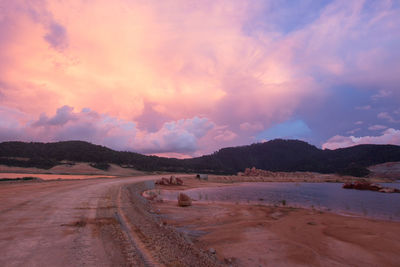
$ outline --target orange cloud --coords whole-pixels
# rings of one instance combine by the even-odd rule
[[[209,152],[222,145],[248,143],[252,136],[276,123],[290,119],[299,107],[312,105],[321,98],[327,97],[326,88],[340,83],[361,84],[379,84],[383,80],[390,90],[398,83],[396,59],[384,49],[393,43],[391,32],[396,32],[399,16],[388,7],[382,6],[366,13],[363,1],[334,1],[320,10],[314,20],[290,31],[283,30],[269,20],[275,14],[272,9],[275,5],[265,1],[222,0],[218,1],[156,0],[115,1],[95,0],[50,1],[46,0],[0,0],[0,107],[19,111],[31,118],[38,118],[41,113],[50,114],[66,104],[79,110],[88,108],[99,114],[137,125],[137,130],[149,144],[159,144],[160,152],[173,149],[160,142],[166,123],[192,118],[206,118],[216,126],[201,138],[189,139],[186,151],[191,151],[200,144]],[[393,58],[390,70],[386,69],[382,57]],[[385,40],[380,44],[368,44],[368,40]]]
[[[140,115],[146,102],[152,102],[158,111],[176,119],[202,114],[207,115],[226,102],[237,106],[236,116],[245,116],[249,109],[233,99],[244,87],[249,101],[263,102],[261,113],[267,113],[276,108],[275,101],[289,95],[299,97],[312,89],[297,89],[302,82],[297,83],[296,88],[290,84],[293,80],[290,68],[282,60],[280,51],[274,51],[277,47],[259,41],[243,33],[243,24],[255,10],[256,4],[245,4],[238,1],[228,1],[191,4],[186,1],[116,1],[112,3],[108,1],[39,1],[43,4],[34,7],[39,16],[47,16],[51,18],[35,20],[29,11],[12,13],[16,35],[1,54],[1,58],[12,57],[12,66],[8,66],[1,77],[2,81],[17,89],[15,93],[7,93],[7,105],[32,113],[50,112],[65,104],[80,108],[88,107],[129,120]],[[242,88],[232,88],[234,83],[239,83]],[[44,106],[42,98],[50,100]],[[260,108],[261,103],[256,103],[256,108]],[[289,109],[296,104],[291,102]],[[22,6],[24,1],[18,1]]]

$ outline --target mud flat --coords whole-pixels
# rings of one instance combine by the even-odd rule
[[[172,226],[189,238],[197,248],[214,254],[221,263],[234,266],[397,266],[400,261],[400,222],[371,219],[362,217],[339,215],[330,212],[290,207],[247,204],[225,203],[218,202],[210,203],[193,202],[193,206],[187,207],[178,207],[176,201],[166,201],[160,202],[154,201],[152,205],[153,209],[158,211],[164,224]],[[182,187],[176,186],[159,186],[156,188],[177,190],[207,186],[222,186],[218,183],[201,181],[189,178],[184,180],[186,185]]]

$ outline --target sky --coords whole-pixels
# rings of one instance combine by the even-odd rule
[[[245,145],[279,138],[304,140],[320,148],[331,149],[367,143],[400,145],[400,0],[365,1],[361,0],[269,0],[162,0],[48,0],[0,0],[0,141],[30,141],[49,142],[71,140],[82,140],[120,150],[174,157],[192,157],[211,153],[223,147]]]

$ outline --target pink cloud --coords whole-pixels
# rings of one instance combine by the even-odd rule
[[[233,0],[189,2],[184,0],[114,1],[64,1],[26,0],[0,1],[0,107],[19,112],[24,116],[7,113],[9,117],[2,119],[3,135],[28,138],[22,129],[28,128],[32,138],[49,141],[74,137],[122,148],[138,147],[143,151],[170,153],[174,150],[187,153],[211,152],[222,146],[246,143],[260,131],[266,129],[274,123],[286,121],[295,115],[299,108],[317,109],[320,101],[329,97],[328,89],[337,85],[365,86],[367,90],[376,90],[371,95],[386,96],[389,91],[392,99],[400,99],[397,87],[400,82],[400,56],[396,49],[389,48],[399,39],[400,11],[376,2],[366,15],[364,1],[332,1],[311,21],[290,31],[281,30],[254,18],[270,16],[270,2]],[[87,106],[91,112],[76,112],[69,106],[81,111]],[[132,129],[126,130],[124,124],[133,124]],[[372,106],[366,105],[358,109],[367,110]],[[60,107],[54,116],[47,116]],[[35,123],[27,124],[27,117]],[[19,134],[10,135],[12,129]]]
[[[371,106],[369,105],[365,105],[367,106],[358,106],[354,108],[357,110],[370,110],[371,108]]]
[[[208,133],[215,125],[210,119],[197,117],[167,122],[158,130],[150,133],[146,131],[138,129],[134,122],[123,120],[88,109],[84,109],[79,112],[75,112],[73,107],[66,106],[57,109],[55,116],[49,116],[43,113],[37,120],[23,121],[28,115],[11,109],[0,108],[0,113],[5,119],[0,120],[0,141],[10,141],[14,140],[29,141],[53,141],[82,140],[107,146],[115,149],[122,150],[138,151],[144,153],[180,153],[181,157],[186,153],[192,153],[198,149],[198,141]]]
[[[170,2],[150,1],[146,4],[138,2],[115,1],[112,5],[105,1],[88,2],[79,0],[70,5],[65,2],[36,2],[21,13],[18,8],[27,4],[23,1],[18,1],[13,4],[6,4],[8,22],[14,24],[13,37],[2,41],[5,47],[0,54],[1,59],[10,58],[10,64],[3,68],[1,78],[15,93],[7,92],[2,103],[33,114],[48,113],[62,105],[69,105],[80,109],[87,107],[94,109],[100,105],[105,113],[125,119],[137,118],[143,113],[144,103],[151,102],[159,113],[176,120],[201,114],[208,117],[228,119],[225,109],[219,113],[217,107],[235,105],[234,118],[265,117],[267,121],[277,113],[282,117],[290,116],[303,97],[315,93],[312,79],[297,78],[290,57],[281,58],[287,53],[278,49],[280,42],[262,41],[243,32],[243,26],[257,10],[258,4],[239,1],[208,1],[193,5],[184,1]],[[243,97],[237,98],[238,92],[246,87],[246,103]],[[53,99],[45,106],[39,103],[46,97]],[[280,111],[281,104],[286,106],[286,110]],[[268,99],[268,106],[263,99]]]
[[[354,134],[362,129],[360,128],[357,128],[347,131],[347,134]]]
[[[229,130],[221,130],[223,131],[219,131],[218,135],[217,135],[213,138],[218,141],[230,141],[234,140],[237,136],[237,134]]]
[[[400,121],[400,120],[395,119],[394,117],[387,112],[380,112],[377,116],[378,118],[383,119],[389,122],[394,123],[399,123]]]
[[[325,149],[334,149],[347,147],[356,145],[365,144],[387,144],[400,145],[400,130],[392,129],[394,128],[389,128],[380,135],[378,136],[365,136],[361,137],[349,136],[343,136],[337,135],[331,138],[325,143],[321,146]]]
[[[183,153],[188,153],[196,151],[198,148],[198,140],[204,136],[214,127],[214,123],[206,118],[195,117],[191,119],[182,119],[178,121],[168,122],[164,124],[162,128],[157,131],[152,133],[144,132],[139,133],[133,145],[136,151],[147,153],[170,153],[174,152]]]
[[[244,131],[260,131],[264,129],[263,125],[260,123],[257,122],[253,123],[245,122],[240,124],[240,129]]]
[[[381,125],[373,125],[367,128],[370,130],[374,130],[374,131],[378,130],[382,130],[388,128],[387,126]]]

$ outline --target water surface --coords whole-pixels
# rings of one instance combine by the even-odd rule
[[[269,182],[267,183],[243,183],[236,185],[220,187],[200,188],[185,190],[184,192],[197,201],[211,201],[234,202],[261,204],[274,204],[281,205],[284,201],[288,206],[297,207],[314,208],[322,210],[329,210],[338,213],[360,215],[370,217],[400,221],[400,193],[383,193],[371,191],[364,191],[349,189],[343,189],[341,183],[295,183]],[[178,192],[168,191],[161,192],[163,198],[171,200],[175,200]],[[384,186],[400,188],[400,183],[380,183]]]

